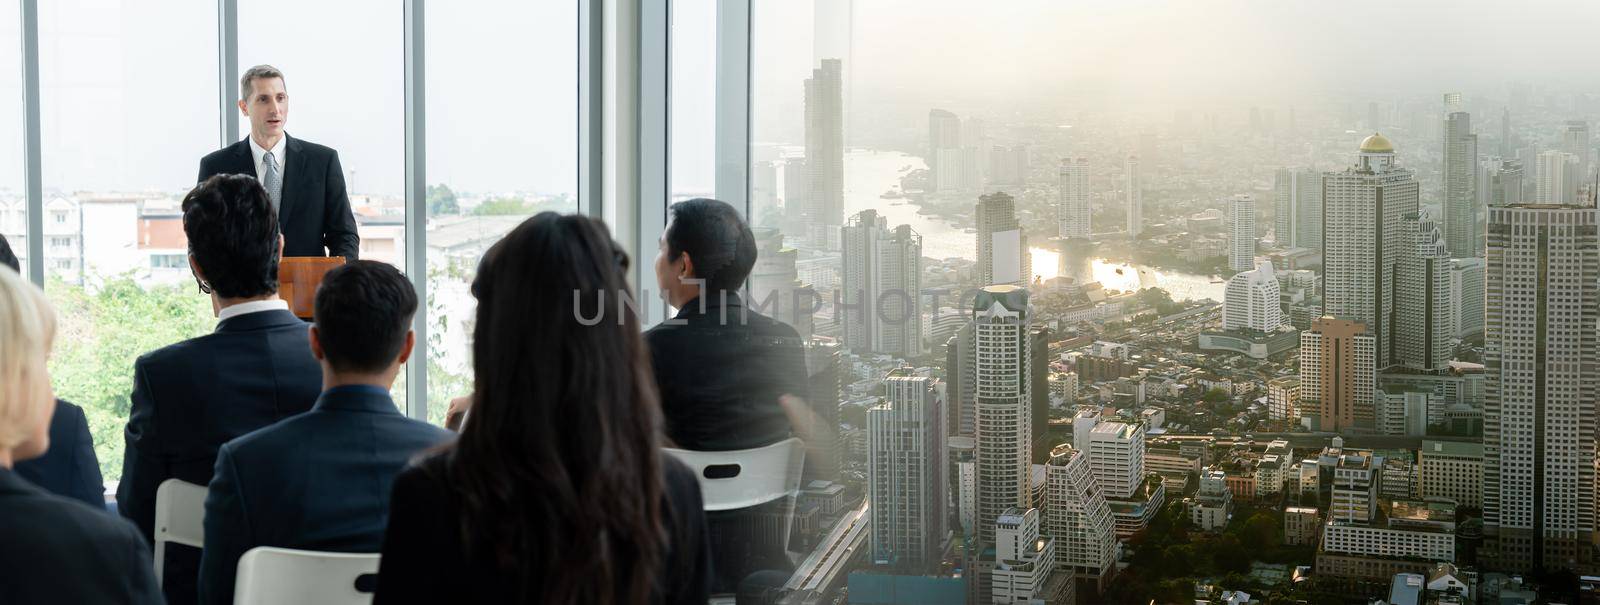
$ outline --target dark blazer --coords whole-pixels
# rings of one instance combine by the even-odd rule
[[[432,455],[404,471],[395,481],[389,523],[381,560],[375,604],[408,603],[499,603],[532,602],[517,598],[523,578],[497,571],[496,565],[465,555],[460,526],[461,507],[445,463],[450,452]],[[657,581],[658,590],[651,602],[669,605],[703,605],[708,599],[711,564],[698,482],[691,471],[675,458],[663,456],[664,511],[669,543]],[[532,595],[540,594],[541,578],[531,578]],[[550,519],[549,523],[563,523],[563,519]]]
[[[15,466],[15,471],[34,485],[54,494],[80,501],[100,510],[106,509],[103,479],[84,411],[72,403],[57,399],[49,430],[49,449],[42,457],[19,462]]]
[[[385,390],[374,387],[341,387],[324,392],[311,411],[245,435],[221,446],[206,504],[205,539],[199,587],[201,603],[230,604],[233,600],[238,559],[252,547],[269,546],[323,551],[376,553],[381,550],[394,478],[415,455],[450,439],[453,433],[403,416]]]
[[[279,211],[280,228],[285,240],[283,256],[342,256],[355,261],[359,253],[359,238],[337,152],[328,147],[286,136],[287,164],[284,168],[281,207]],[[255,163],[247,138],[201,158],[198,181],[203,181],[216,174],[240,174],[256,177]]]
[[[703,311],[698,300],[688,302],[675,318],[645,331],[659,388],[667,433],[677,448],[699,451],[721,451],[752,448],[775,443],[791,436],[791,424],[778,399],[786,393],[804,398],[808,392],[804,345],[793,327],[747,309],[738,295],[729,291],[726,298],[708,296]]]
[[[0,603],[15,605],[70,603],[116,603],[159,604],[163,602],[153,574],[149,547],[129,522],[105,513],[104,505],[94,508],[48,493],[26,481],[11,470],[0,468],[0,563]]]
[[[152,539],[156,489],[169,477],[204,486],[211,482],[218,449],[230,440],[310,409],[321,391],[321,367],[309,352],[308,324],[282,309],[239,315],[219,323],[215,332],[147,353],[136,361],[130,418],[126,428],[123,473],[117,492],[120,513],[134,522],[147,540]],[[194,602],[199,555],[181,547],[168,550],[164,588],[172,604]]]

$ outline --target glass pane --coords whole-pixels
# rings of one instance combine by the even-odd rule
[[[116,0],[70,0],[39,3],[42,157],[46,288],[60,315],[60,331],[51,365],[57,395],[84,407],[105,480],[119,480],[134,361],[145,352],[210,331],[214,324],[209,298],[196,292],[188,267],[177,203],[194,184],[199,158],[217,147],[215,1],[196,0],[150,3]],[[8,160],[9,150],[0,159],[7,175],[22,163]],[[0,44],[8,52],[17,44]]]
[[[404,101],[403,8],[401,3],[384,0],[321,2],[314,0],[286,0],[269,3],[243,2],[239,4],[239,72],[264,63],[283,72],[291,108],[285,126],[287,136],[331,147],[338,155],[361,241],[360,258],[390,263],[404,270]],[[391,391],[398,406],[406,408],[404,373]],[[239,140],[248,135],[250,127],[248,116],[240,115]]]
[[[577,210],[577,1],[477,0],[429,4],[427,16],[428,270],[428,419],[442,423],[449,399],[471,393],[470,345],[475,303],[468,290],[483,252],[517,224],[540,211],[573,212]]]
[[[0,141],[7,141],[0,148],[0,231],[19,260],[24,275],[28,272],[26,232],[26,205],[24,185],[24,158],[21,74],[20,12],[16,10],[0,10]]]
[[[716,73],[716,0],[676,0],[670,3],[669,66],[669,190],[672,201],[701,197],[712,197],[715,189]]]

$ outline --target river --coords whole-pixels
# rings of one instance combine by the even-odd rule
[[[974,258],[976,249],[975,234],[967,232],[950,222],[937,217],[917,213],[918,206],[905,199],[885,199],[878,197],[891,189],[899,190],[899,178],[910,171],[926,167],[921,158],[899,152],[859,150],[848,151],[845,158],[845,208],[847,216],[871,208],[886,218],[890,227],[906,224],[923,236],[923,256],[935,258]],[[1102,258],[1091,258],[1088,265],[1093,279],[1109,289],[1134,290],[1149,287],[1163,287],[1176,301],[1210,299],[1221,302],[1225,288],[1224,283],[1213,283],[1209,276],[1158,269],[1142,265],[1112,262]],[[1034,273],[1043,280],[1056,277],[1061,269],[1061,252],[1034,245],[1032,250]],[[1073,266],[1084,266],[1080,263],[1067,263]]]

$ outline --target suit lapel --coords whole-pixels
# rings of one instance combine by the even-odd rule
[[[256,176],[255,164],[247,134],[246,138],[241,140],[232,146],[232,164],[226,172],[232,174],[243,174],[252,177]]]
[[[309,195],[305,186],[311,179],[307,178],[307,161],[305,148],[298,140],[286,134],[287,140],[288,164],[283,175],[282,198],[279,210],[280,225],[290,224],[290,220],[301,207]]]

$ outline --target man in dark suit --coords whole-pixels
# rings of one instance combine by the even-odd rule
[[[673,318],[648,330],[645,336],[652,358],[668,435],[675,447],[698,451],[722,451],[754,448],[779,442],[798,432],[803,436],[814,432],[795,414],[797,406],[785,404],[807,392],[804,344],[793,327],[748,309],[737,293],[753,268],[757,254],[753,233],[732,206],[718,200],[696,199],[673,204],[655,263],[658,285],[670,305],[681,310]],[[749,574],[760,570],[793,569],[785,554],[786,545],[768,538],[760,529],[787,512],[782,502],[755,508],[707,514],[714,550],[717,592],[730,592]]]
[[[293,315],[276,293],[278,265],[283,244],[267,193],[253,177],[220,174],[199,185],[182,201],[183,225],[188,240],[190,264],[202,291],[210,294],[219,319],[216,331],[148,353],[136,360],[130,417],[125,432],[125,460],[117,497],[120,513],[135,522],[147,540],[152,538],[156,489],[164,479],[175,478],[203,486],[211,481],[218,448],[229,440],[310,409],[320,392],[322,371],[310,352],[307,324]],[[171,603],[194,602],[199,557],[188,548],[169,547],[163,587]]]
[[[403,416],[389,395],[389,389],[412,351],[415,334],[408,328],[419,303],[411,283],[393,265],[359,260],[328,272],[316,295],[309,347],[322,366],[324,391],[311,411],[228,442],[219,451],[206,505],[204,547],[199,588],[202,603],[227,604],[233,601],[238,559],[252,547],[269,546],[325,551],[377,553],[382,547],[393,480],[412,457],[451,438],[451,432]]]
[[[48,431],[51,448],[38,458],[17,462],[14,471],[34,485],[51,493],[80,501],[100,510],[105,510],[104,485],[92,439],[83,410],[74,404],[57,399]],[[20,263],[4,236],[0,234],[0,262],[20,275]]]
[[[241,174],[256,177],[267,190],[281,225],[285,256],[341,256],[354,261],[359,254],[359,238],[337,152],[330,148],[287,136],[285,129],[288,111],[288,100],[282,72],[268,65],[259,65],[248,69],[241,79],[241,98],[237,106],[251,121],[251,134],[243,140],[205,156],[200,163],[199,182],[217,174]]]

